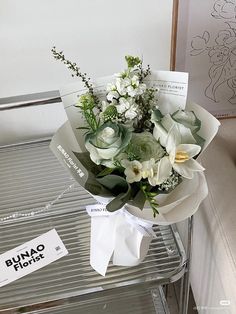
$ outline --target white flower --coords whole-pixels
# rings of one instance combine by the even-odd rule
[[[126,95],[127,91],[127,85],[128,87],[130,83],[130,79],[126,78],[125,79],[119,78],[117,78],[116,81],[116,88],[119,94],[122,96]]]
[[[153,166],[153,175],[148,177],[148,182],[149,180],[150,185],[154,186],[158,185],[162,183],[170,176],[172,168],[172,166],[169,160],[168,156],[165,156],[157,163]]]
[[[112,101],[114,98],[117,99],[119,98],[119,93],[118,92],[114,90],[115,91],[110,91],[107,95],[107,99],[108,101]]]
[[[109,103],[106,101],[102,101],[102,107],[101,108],[102,112],[104,112],[110,104],[111,103]]]
[[[134,75],[131,80],[131,83],[127,88],[128,95],[132,97],[137,96],[143,94],[146,89],[146,84],[140,84],[139,79],[139,77],[135,75]]]
[[[112,101],[114,97],[115,99],[119,98],[119,93],[117,92],[116,85],[113,83],[108,83],[107,86],[107,92],[108,90],[107,99],[108,101]]]
[[[152,178],[154,174],[155,160],[156,159],[152,158],[151,159],[147,161],[143,161],[142,164],[142,178],[144,178],[144,179],[149,177]]]
[[[138,107],[136,104],[132,104],[129,109],[125,112],[125,117],[130,120],[134,119],[137,115],[137,111]]]
[[[185,178],[192,179],[195,171],[203,171],[205,170],[193,157],[199,154],[201,150],[201,146],[194,144],[181,144],[181,135],[179,131],[177,126],[173,126],[169,133],[168,133],[166,149],[169,156],[169,161],[175,171]]]
[[[125,112],[128,108],[129,109],[132,103],[132,99],[130,98],[127,99],[123,97],[122,96],[119,100],[119,104],[116,106],[117,110],[117,112],[121,114]]]
[[[135,182],[139,182],[142,178],[142,164],[138,161],[137,160],[131,161],[127,160],[123,160],[122,159],[121,164],[125,169],[124,174],[125,172],[127,182],[131,183]]]

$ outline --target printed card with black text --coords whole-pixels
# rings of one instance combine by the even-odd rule
[[[58,234],[56,230],[53,229],[36,238],[19,246],[0,255],[0,287],[4,286],[8,284],[49,264],[55,261],[68,254],[68,252]]]

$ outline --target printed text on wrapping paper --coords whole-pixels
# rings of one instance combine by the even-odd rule
[[[72,167],[76,170],[78,175],[82,178],[85,174],[84,173],[76,164],[72,159],[70,156],[61,145],[58,145],[57,148],[62,154],[67,162],[68,167]]]

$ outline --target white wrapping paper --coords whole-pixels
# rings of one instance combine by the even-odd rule
[[[113,265],[126,266],[134,266],[139,264],[145,257],[148,251],[150,242],[155,235],[152,229],[152,223],[146,222],[141,219],[129,214],[125,207],[113,213],[106,212],[105,205],[108,201],[103,198],[103,204],[99,203],[96,205],[87,206],[87,211],[91,218],[90,255],[90,265],[100,274],[105,276],[109,262],[112,258]]]

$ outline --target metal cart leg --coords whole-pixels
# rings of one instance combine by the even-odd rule
[[[179,310],[179,314],[187,314],[188,310],[189,293],[190,287],[190,280],[189,275],[190,277],[191,256],[192,244],[193,224],[193,216],[191,216],[188,220],[188,230],[187,239],[186,256],[187,260],[186,261],[186,267],[184,275],[181,279],[180,297]]]

